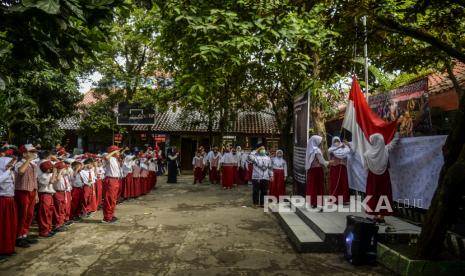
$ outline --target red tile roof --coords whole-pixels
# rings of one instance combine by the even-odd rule
[[[176,112],[170,111],[163,112],[155,114],[155,124],[152,126],[141,125],[133,126],[133,131],[144,131],[167,132],[208,132],[208,127],[206,123],[202,121],[199,114],[190,114],[182,119],[183,113],[179,108]],[[235,120],[226,132],[232,134],[232,133],[243,134],[279,134],[273,115],[263,112],[240,112]],[[213,132],[220,132],[217,124],[213,125]]]
[[[442,93],[454,88],[452,83],[447,72],[443,73],[435,73],[428,76],[428,94],[435,94]],[[454,67],[453,72],[458,81],[461,86],[465,86],[465,64],[458,62]]]

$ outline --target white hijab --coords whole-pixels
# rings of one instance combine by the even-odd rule
[[[306,155],[305,162],[305,168],[306,170],[310,169],[311,165],[315,158],[318,153],[321,154],[321,151],[319,147],[322,141],[322,137],[317,135],[312,135],[314,136],[311,136],[307,143]]]
[[[327,150],[337,158],[340,159],[346,159],[351,151],[349,147],[345,146],[343,147],[339,147],[339,149],[336,145],[336,142],[342,143],[339,137],[338,136],[334,136],[332,140],[332,146]]]
[[[365,168],[377,175],[382,175],[386,170],[388,163],[389,159],[389,155],[388,150],[385,145],[384,139],[382,135],[378,133],[370,135],[369,140],[371,145],[368,149],[364,154],[365,162]]]

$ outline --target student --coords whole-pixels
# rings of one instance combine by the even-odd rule
[[[317,198],[323,196],[324,192],[324,175],[323,166],[326,167],[328,166],[329,162],[325,160],[319,147],[322,141],[322,136],[314,135],[308,140],[306,152],[305,169],[307,170],[306,191],[306,196],[309,197],[310,202],[309,203],[312,207],[316,207],[318,203]]]
[[[37,150],[31,144],[27,144],[20,147],[19,150],[22,154],[22,160],[15,164],[15,199],[18,215],[17,242],[18,246],[26,244],[34,244],[38,241],[29,237],[28,236],[34,213],[34,209],[35,205],[38,200],[37,190],[38,188],[37,180],[38,174],[38,166],[32,161],[37,159]]]
[[[389,144],[385,146],[384,138],[381,134],[375,133],[369,137],[369,139],[371,146],[364,154],[364,164],[365,168],[368,172],[366,190],[366,196],[371,198],[367,201],[367,205],[371,210],[371,212],[367,211],[368,214],[373,215],[373,220],[378,223],[385,223],[384,217],[387,216],[392,215],[392,211],[383,208],[378,213],[376,210],[378,203],[382,196],[389,202],[384,202],[383,207],[385,207],[387,203],[391,208],[393,207],[392,196],[392,190],[389,169],[389,154],[399,141],[397,137]]]
[[[15,189],[15,180],[14,167],[17,160],[3,152],[4,156],[0,157],[0,260],[15,253],[15,246],[17,234],[17,214],[16,205],[14,197]],[[30,247],[29,243],[24,241],[20,241],[17,246],[26,247]]]
[[[231,147],[231,152],[233,159],[234,157],[233,168],[233,184],[236,185],[238,184],[239,178],[239,169],[240,157],[237,152],[237,150],[235,147]]]
[[[71,179],[73,175],[73,170],[71,165],[74,161],[74,159],[68,159],[65,159],[66,168],[63,174],[64,181],[66,185],[65,193],[65,225],[69,225],[73,223],[73,220],[70,219],[71,214],[72,194],[71,196],[72,190],[72,183]]]
[[[148,193],[149,191],[149,187],[148,189],[149,183],[149,173],[146,155],[144,154],[143,153],[140,157],[140,165],[141,171],[140,176],[141,194],[144,195]]]
[[[133,189],[133,197],[135,198],[140,196],[141,194],[141,174],[142,170],[140,166],[140,160],[137,156],[132,163]]]
[[[76,221],[82,220],[83,210],[84,195],[83,188],[84,184],[80,173],[84,166],[81,162],[77,161],[72,164],[74,173],[72,179],[72,196],[71,213],[70,218]]]
[[[339,203],[339,197],[343,198],[341,203],[349,203],[349,191],[347,169],[346,165],[347,163],[347,158],[351,152],[350,148],[348,144],[342,143],[339,137],[335,136],[332,140],[332,145],[328,150],[332,164],[330,165],[329,178],[329,195],[336,197],[338,203]]]
[[[133,191],[134,187],[133,182],[133,174],[134,158],[135,158],[130,152],[126,152],[126,155],[123,160],[122,172],[123,174],[123,197],[125,200],[133,197]]]
[[[196,153],[196,157],[195,155],[192,162],[194,174],[194,183],[192,184],[196,184],[198,180],[199,184],[201,184],[202,183],[204,167],[205,166],[204,161],[201,150],[198,150]]]
[[[147,157],[148,158],[148,162],[149,180],[149,190],[153,189],[156,185],[157,179],[157,164],[156,153],[154,152]]]
[[[110,146],[107,150],[108,154],[104,157],[105,163],[105,170],[106,176],[104,181],[103,192],[104,196],[103,211],[104,216],[102,222],[105,223],[113,223],[118,220],[115,215],[116,207],[119,185],[122,175],[121,167],[118,159],[120,156],[120,148],[116,146]]]
[[[53,197],[55,193],[54,189],[53,184],[56,180],[57,176],[57,171],[54,167],[51,161],[47,160],[40,164],[41,173],[38,179],[39,205],[37,220],[39,229],[39,236],[46,238],[51,237],[55,234],[52,231],[52,221],[55,208],[54,209]]]
[[[67,203],[66,192],[68,185],[69,185],[67,176],[66,178],[67,173],[67,169],[66,164],[62,161],[60,161],[56,163],[55,162],[54,166],[57,175],[56,176],[53,187],[55,191],[54,198],[54,232],[61,232],[67,230],[64,224],[65,224]]]
[[[276,153],[276,157],[272,157],[273,172],[273,176],[270,187],[270,191],[269,194],[276,197],[278,200],[280,195],[281,196],[286,194],[285,180],[287,177],[287,164],[283,157],[283,151],[281,150],[277,150]]]
[[[219,166],[221,157],[222,157],[218,150],[218,147],[214,147],[212,153],[209,157],[208,161],[210,170],[209,175],[210,183],[213,184],[219,184],[220,180]]]
[[[249,159],[253,164],[253,173],[252,177],[253,191],[252,196],[254,207],[258,206],[263,207],[264,203],[264,196],[267,195],[268,189],[269,181],[272,175],[272,165],[270,157],[266,155],[266,150],[264,146],[259,146],[254,155],[253,154],[249,155]]]
[[[103,181],[105,173],[102,163],[102,161],[99,157],[99,159],[97,159],[97,164],[95,169],[96,175],[96,185],[95,183],[96,191],[96,199],[97,209],[101,208],[102,202],[102,192]]]
[[[93,192],[93,187],[95,183],[95,173],[93,169],[93,164],[94,160],[91,158],[87,158],[83,163],[83,167],[79,174],[83,184],[82,189],[83,195],[82,210],[81,212],[83,216],[88,217],[92,211],[91,205],[92,201],[92,197],[96,198]]]
[[[234,177],[235,173],[234,169],[235,165],[237,168],[237,160],[233,154],[231,152],[231,146],[229,145],[225,147],[224,153],[220,160],[220,166],[222,173],[222,181],[223,189],[232,189],[234,182]]]

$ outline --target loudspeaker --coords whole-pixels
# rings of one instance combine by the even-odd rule
[[[346,228],[344,234],[345,242],[345,247],[344,256],[350,263],[356,265],[376,263],[377,240],[378,226],[372,221],[366,218],[349,215],[347,218]]]

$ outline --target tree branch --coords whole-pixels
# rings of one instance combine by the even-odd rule
[[[388,18],[374,15],[374,18],[380,28],[397,33],[406,35],[411,37],[428,43],[434,47],[444,52],[462,62],[465,63],[465,54],[461,52],[452,46],[435,37],[430,34],[423,31],[411,27],[405,26],[394,20]]]

